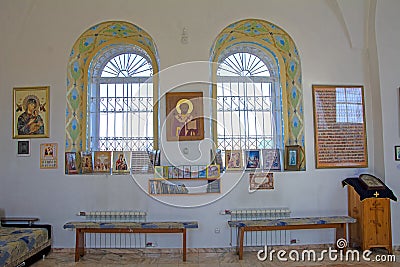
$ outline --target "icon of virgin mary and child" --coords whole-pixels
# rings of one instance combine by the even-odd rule
[[[44,134],[44,124],[43,120],[39,114],[40,107],[40,103],[38,97],[34,95],[29,95],[24,98],[22,107],[24,108],[24,112],[18,116],[17,129],[19,135],[27,135]]]
[[[175,112],[172,130],[172,136],[197,136],[199,133],[199,128],[198,130],[196,119],[192,116],[193,108],[193,102],[188,99],[183,98],[178,101],[175,108],[176,112]]]

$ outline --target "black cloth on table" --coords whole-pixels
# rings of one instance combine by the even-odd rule
[[[347,178],[341,182],[343,187],[346,185],[352,186],[359,195],[361,201],[366,198],[389,198],[397,202],[397,198],[389,188],[385,185],[385,188],[381,190],[375,190],[377,189],[369,190],[365,189],[362,185],[360,180],[357,178]],[[374,195],[377,191],[379,195],[377,197]],[[383,182],[381,183],[384,184]]]

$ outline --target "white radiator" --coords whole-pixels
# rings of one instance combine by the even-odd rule
[[[88,248],[144,248],[146,245],[146,234],[132,233],[85,233],[85,246]],[[87,212],[80,212],[77,216],[83,216],[87,221],[106,222],[119,222],[123,221],[130,222],[146,222],[146,212],[142,211],[91,211]]]
[[[290,231],[250,231],[245,233],[244,246],[252,246],[279,245],[290,245]],[[267,208],[265,209],[256,208],[252,209],[239,209],[230,211],[231,221],[248,220],[275,219],[286,218],[290,217],[290,210],[287,208]],[[231,228],[231,246],[236,246],[237,242],[237,228]]]

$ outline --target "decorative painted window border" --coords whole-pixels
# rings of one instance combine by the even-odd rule
[[[66,124],[65,128],[66,132],[65,152],[74,152],[85,151],[87,147],[86,124],[87,106],[88,72],[91,61],[102,48],[114,44],[132,44],[141,48],[149,55],[153,66],[153,73],[159,73],[159,65],[158,54],[153,40],[150,35],[139,27],[128,22],[120,21],[110,21],[97,24],[84,32],[77,40],[72,48],[68,62],[67,71],[67,91]],[[158,121],[158,104],[154,102],[154,148],[157,149],[158,145],[158,126],[156,122]],[[154,92],[154,96],[158,96],[158,80],[154,79],[153,84]]]
[[[274,55],[280,66],[279,72],[281,81],[283,118],[284,122],[284,145],[301,145],[305,152],[304,121],[302,80],[300,56],[294,42],[289,34],[278,26],[270,22],[258,19],[246,19],[231,24],[222,30],[216,39],[210,51],[210,63],[216,63],[220,62],[220,58],[224,56],[224,52],[231,47],[240,44],[245,44],[263,50],[267,53]],[[213,98],[216,99],[216,68],[217,64],[212,64],[212,79],[213,83],[212,94]],[[217,132],[216,122],[214,119],[213,128],[214,141],[216,142]],[[305,169],[305,157],[300,167],[301,171]],[[213,117],[216,118],[216,106],[213,110]]]

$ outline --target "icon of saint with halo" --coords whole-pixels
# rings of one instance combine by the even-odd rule
[[[198,136],[198,130],[196,122],[192,115],[193,109],[193,103],[188,99],[183,98],[178,101],[175,108],[176,112],[174,118],[172,130],[172,135],[177,137],[180,136]]]

